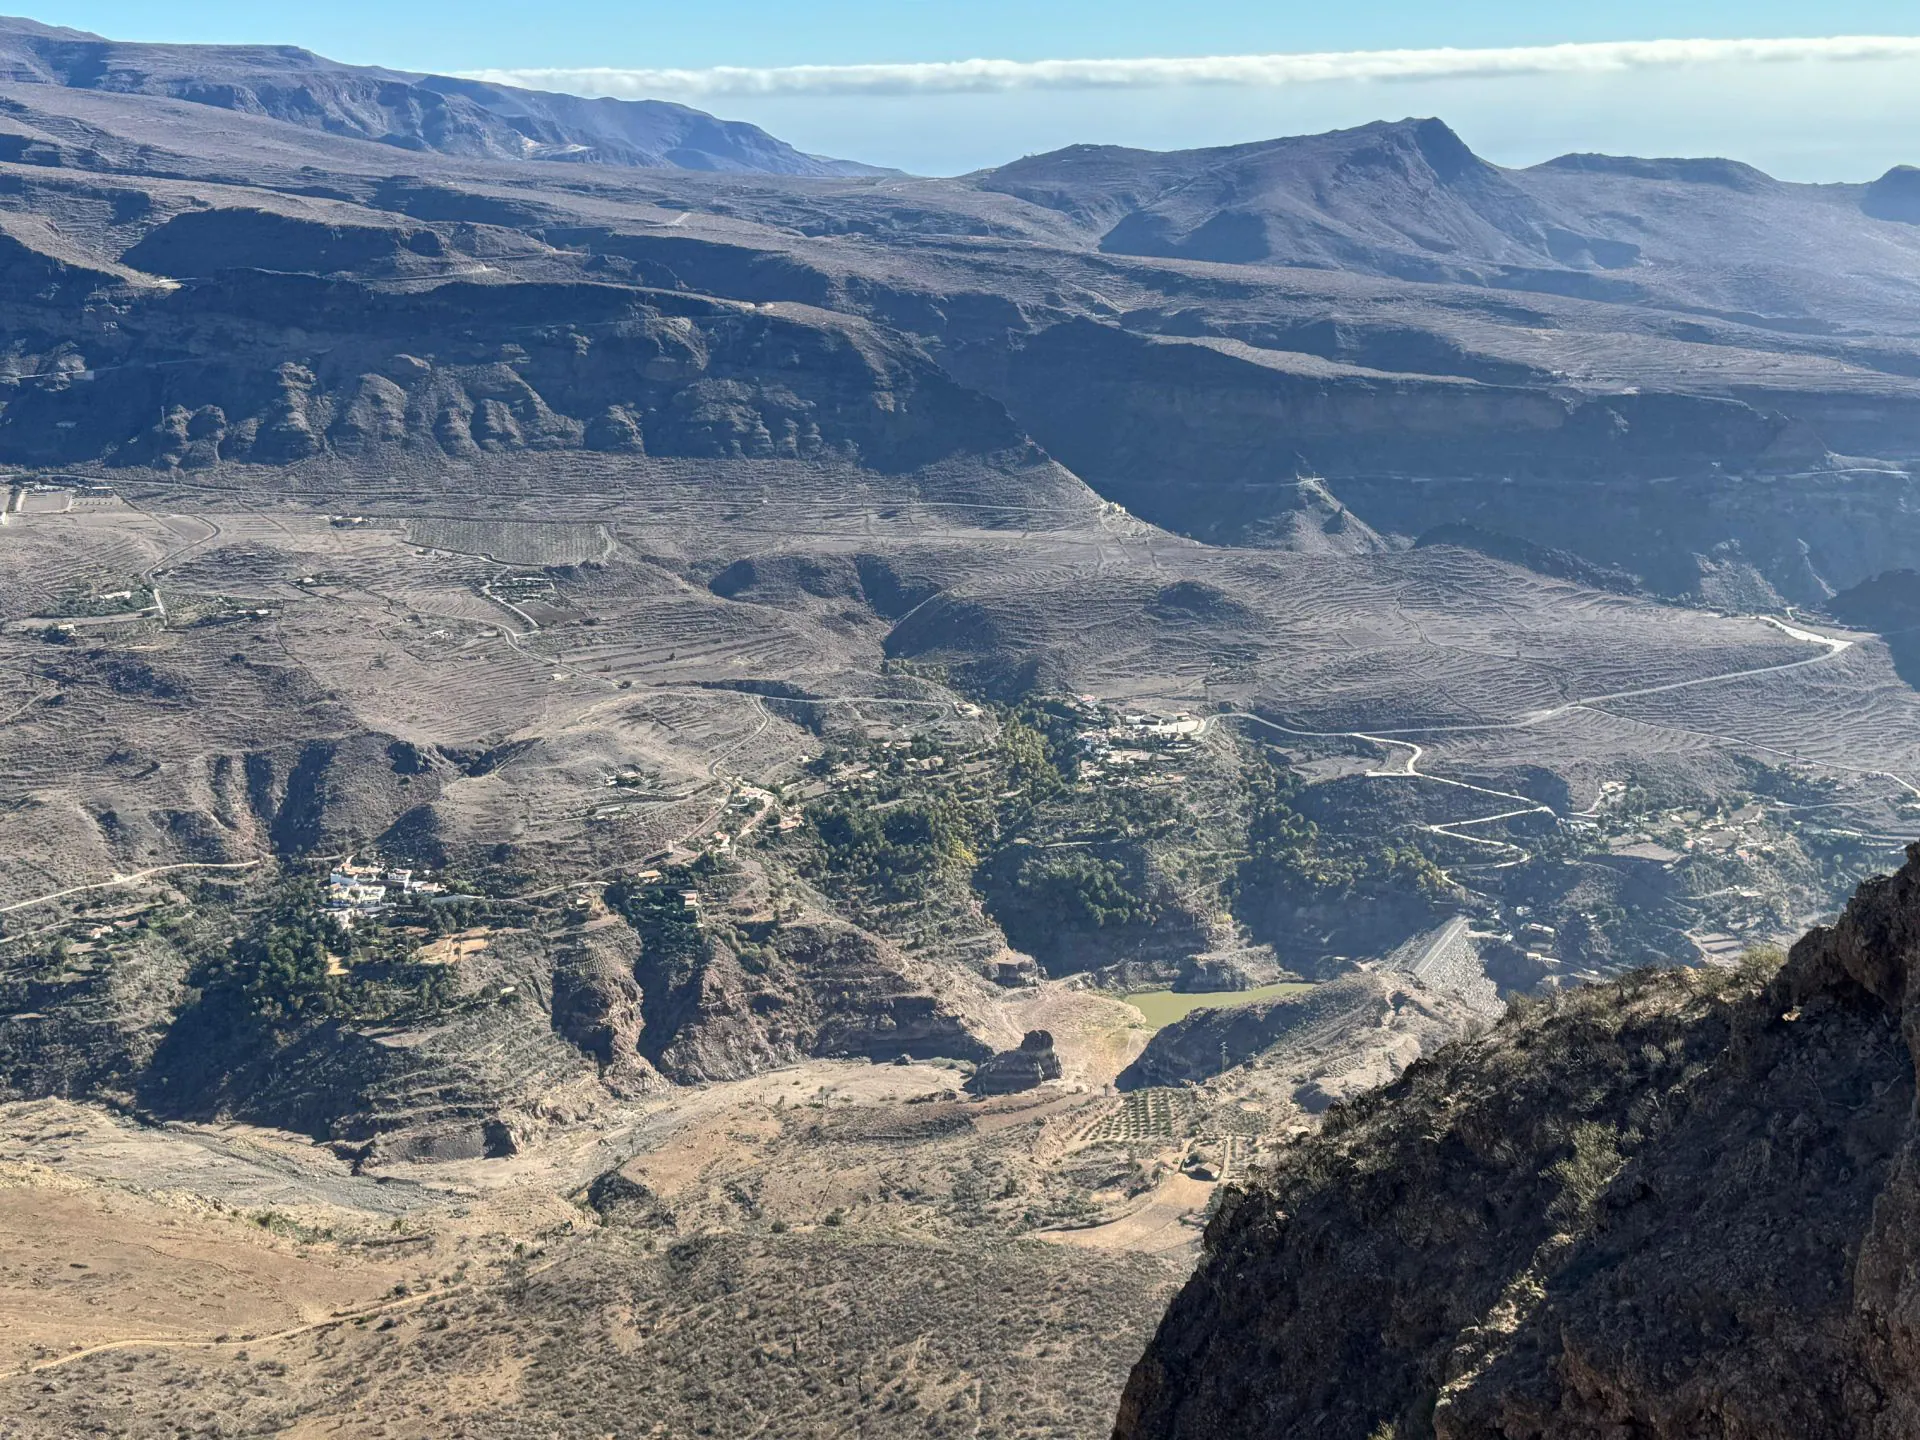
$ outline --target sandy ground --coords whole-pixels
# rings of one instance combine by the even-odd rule
[[[616,1166],[678,1212],[681,1226],[821,1225],[837,1209],[872,1224],[938,1225],[937,1208],[957,1177],[985,1154],[1035,1197],[1058,1165],[1070,1163],[1093,1114],[1113,1104],[1104,1084],[1138,1049],[1147,1034],[1123,1004],[1065,987],[1049,987],[1008,1001],[1012,1028],[1052,1028],[1072,1077],[1028,1093],[979,1102],[960,1097],[961,1073],[947,1066],[816,1062],[705,1089],[670,1092],[609,1115],[607,1124],[503,1160],[392,1167],[377,1178],[355,1175],[331,1153],[298,1137],[239,1126],[146,1127],[99,1109],[54,1100],[0,1105],[0,1373],[24,1371],[101,1346],[230,1349],[376,1307],[404,1307],[497,1274],[501,1265],[563,1253],[567,1238],[599,1223],[576,1199],[594,1176]],[[1048,1238],[1179,1261],[1198,1238],[1188,1216],[1204,1207],[1211,1186],[1175,1174],[1114,1222]]]
[[[1059,1244],[1169,1256],[1197,1250],[1200,1232],[1198,1221],[1216,1186],[1178,1173],[1167,1176],[1136,1209],[1110,1222],[1089,1228],[1043,1232],[1042,1238]]]
[[[327,1241],[311,1243],[263,1227],[245,1214],[81,1184],[45,1170],[10,1165],[0,1170],[0,1371],[19,1369],[111,1340],[247,1340],[376,1303],[397,1284],[420,1279],[417,1265],[401,1258],[379,1259]]]

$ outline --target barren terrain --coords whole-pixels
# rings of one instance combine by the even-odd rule
[[[1520,172],[1485,164],[1433,119],[1168,156],[1085,145],[951,181],[873,173],[695,113],[362,70],[292,51],[131,46],[0,20],[0,1089],[0,1427],[9,1435],[1106,1435],[1126,1376],[1214,1211],[1302,1134],[1507,1008],[1656,963],[1728,969],[1821,916],[1920,830],[1920,700],[1908,641],[1920,540],[1920,233],[1894,202],[1900,184],[1792,186],[1726,162],[1568,157]],[[1125,996],[1165,990],[1189,1013],[1160,1028]]]

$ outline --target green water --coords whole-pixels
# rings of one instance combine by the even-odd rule
[[[1170,990],[1148,990],[1124,994],[1121,998],[1141,1012],[1149,1024],[1157,1029],[1178,1021],[1196,1009],[1227,1007],[1297,995],[1313,988],[1311,984],[1303,982],[1282,982],[1252,989],[1214,992],[1177,992]]]

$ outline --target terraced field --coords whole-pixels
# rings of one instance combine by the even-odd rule
[[[225,510],[211,491],[141,499],[141,513],[14,515],[0,537],[10,559],[9,613],[20,619],[104,578],[151,576],[177,610],[225,606],[223,623],[117,625],[115,655],[9,631],[9,774],[46,804],[62,845],[21,873],[20,892],[86,878],[117,863],[259,854],[255,831],[211,818],[188,848],[160,813],[218,815],[204,773],[209,756],[242,765],[249,754],[312,742],[340,745],[358,735],[463,751],[516,747],[513,776],[449,777],[431,796],[361,793],[350,829],[378,834],[416,799],[433,806],[447,838],[505,832],[555,857],[581,849],[605,776],[628,764],[662,768],[693,819],[718,770],[775,778],[812,744],[804,727],[723,686],[782,684],[798,694],[863,694],[888,656],[944,665],[990,690],[1018,673],[1122,703],[1248,709],[1283,743],[1369,749],[1390,769],[1403,739],[1420,745],[1419,774],[1452,781],[1535,772],[1561,777],[1573,809],[1601,778],[1637,764],[1715,771],[1739,754],[1912,785],[1920,772],[1920,706],[1870,638],[1829,644],[1753,618],[1716,616],[1595,592],[1447,547],[1342,558],[1222,550],[1106,522],[1097,506],[1001,511],[976,503],[950,512],[977,524],[946,534],[909,515],[771,493],[725,501],[675,498],[671,525],[608,524],[598,495],[547,488],[540,522],[517,519],[512,493],[488,497],[500,519],[378,519],[404,492],[353,496],[364,523],[306,508],[294,497]],[[82,798],[113,772],[144,797],[128,809],[140,840],[102,838]],[[1494,815],[1467,791],[1410,777],[1434,826]],[[657,848],[674,825],[657,801],[619,812],[638,843]],[[111,766],[81,736],[147,735]],[[78,667],[110,682],[49,706]],[[768,534],[807,534],[809,550],[765,551]]]
[[[505,564],[539,566],[577,564],[605,559],[612,549],[612,539],[600,525],[564,524],[495,523],[438,519],[410,520],[404,527],[408,540],[421,547],[483,557]]]

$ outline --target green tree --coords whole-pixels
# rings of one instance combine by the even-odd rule
[[[1151,923],[1157,914],[1154,905],[1131,886],[1126,868],[1116,862],[1079,852],[1061,852],[1035,856],[1022,863],[1015,880],[1015,905],[1035,915],[1049,915],[1063,927],[1082,930],[1112,928],[1137,923]]]

